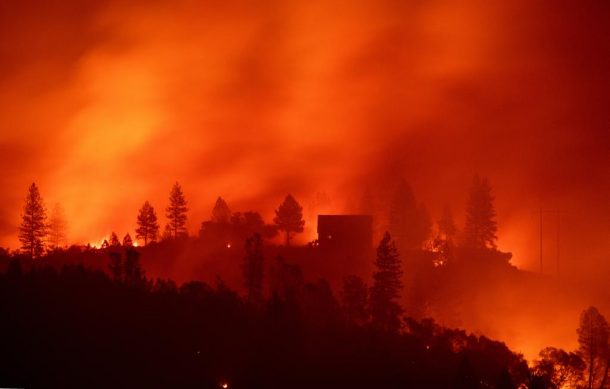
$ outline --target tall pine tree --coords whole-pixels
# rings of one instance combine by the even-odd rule
[[[48,229],[46,222],[46,210],[36,184],[32,182],[25,200],[25,204],[23,209],[22,220],[19,230],[19,238],[22,250],[28,254],[32,258],[39,257],[44,252],[45,238],[47,237]]]
[[[132,247],[133,245],[133,241],[129,233],[128,233],[124,236],[122,245],[125,247]]]
[[[353,275],[345,277],[343,281],[342,300],[342,306],[343,312],[348,322],[363,325],[368,321],[369,312],[368,314],[368,287],[362,278]]]
[[[262,239],[260,234],[256,233],[251,237],[247,239],[245,245],[246,255],[242,265],[242,269],[244,280],[244,284],[247,294],[247,301],[249,305],[256,306],[260,305],[263,301],[263,287],[264,265],[264,258],[262,250]]]
[[[168,224],[174,239],[187,234],[185,226],[187,218],[187,212],[188,210],[186,201],[180,184],[176,182],[171,189],[169,201],[170,201],[169,205],[166,209],[166,216],[168,220]]]
[[[374,274],[374,283],[371,289],[369,302],[370,306],[371,322],[374,327],[384,331],[395,332],[399,330],[401,322],[400,317],[403,310],[399,303],[402,287],[402,274],[401,263],[396,246],[389,233],[386,232],[377,249],[377,255],[375,263],[376,271]]]
[[[305,222],[303,219],[303,208],[292,195],[288,194],[282,203],[275,212],[274,222],[279,230],[283,230],[286,235],[286,246],[290,245],[291,234],[295,233],[299,233],[303,231]]]
[[[216,202],[212,211],[212,222],[222,224],[229,224],[231,217],[231,212],[229,207],[225,200],[220,197],[219,196]]]
[[[117,247],[121,245],[121,244],[117,235],[115,232],[112,232],[110,236],[109,242],[110,246],[115,247]]]
[[[60,248],[66,246],[67,242],[67,224],[65,216],[63,209],[60,204],[56,204],[53,209],[50,216],[48,228],[49,228],[48,233],[49,233],[48,242],[49,248],[52,250]]]
[[[407,250],[421,249],[422,245],[429,237],[431,230],[431,223],[429,214],[424,204],[418,204],[410,186],[405,180],[401,180],[396,188],[395,192],[390,204],[389,223],[389,229],[391,233],[395,238],[397,243],[401,249],[409,249]]]
[[[580,318],[580,325],[577,330],[579,346],[579,353],[586,365],[587,388],[605,388],[609,371],[610,355],[610,348],[609,344],[610,334],[610,328],[604,316],[594,307],[590,307],[582,312]]]
[[[496,215],[493,203],[494,199],[491,186],[486,178],[481,178],[477,175],[474,179],[470,189],[466,212],[466,222],[464,232],[464,242],[467,247],[481,249],[485,248],[496,249],[497,231],[497,223],[495,219]]]
[[[156,241],[158,235],[159,229],[156,213],[154,209],[147,200],[140,210],[137,219],[138,228],[136,230],[136,238],[143,240],[145,246],[150,242]]]

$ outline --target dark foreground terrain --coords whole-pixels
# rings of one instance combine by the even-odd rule
[[[522,357],[513,353],[502,343],[456,330],[442,328],[429,321],[416,321],[405,318],[401,330],[395,333],[379,330],[367,323],[357,323],[349,317],[325,280],[306,282],[288,270],[282,275],[270,297],[256,303],[248,302],[219,281],[213,286],[198,281],[177,286],[171,281],[146,279],[139,266],[137,253],[126,254],[119,271],[109,273],[76,265],[67,265],[58,269],[46,266],[23,269],[19,261],[13,260],[5,273],[0,275],[0,329],[2,336],[0,359],[0,385],[4,387],[176,387],[211,388],[227,386],[231,388],[370,388],[393,387],[436,388],[514,388],[531,381],[530,372]]]

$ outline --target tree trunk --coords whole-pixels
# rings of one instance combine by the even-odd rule
[[[606,385],[606,382],[610,366],[610,360],[608,359],[606,359],[606,365],[604,370],[604,374],[602,380],[600,384],[599,389],[604,389]]]
[[[290,231],[287,230],[286,233],[286,246],[290,246]]]

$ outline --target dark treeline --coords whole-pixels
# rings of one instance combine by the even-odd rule
[[[0,331],[4,334],[0,362],[0,385],[14,387],[181,387],[292,388],[329,387],[362,388],[391,387],[461,388],[557,388],[566,387],[605,388],[609,365],[608,323],[594,307],[583,311],[578,334],[580,349],[574,352],[553,348],[544,349],[530,369],[521,355],[515,354],[502,343],[454,329],[443,328],[430,319],[416,320],[404,315],[396,299],[400,286],[395,247],[387,234],[377,248],[377,268],[370,293],[360,277],[346,277],[341,296],[335,296],[327,280],[305,281],[299,267],[277,258],[270,278],[271,292],[267,298],[262,292],[264,250],[259,235],[247,240],[241,269],[247,292],[241,295],[228,288],[219,278],[213,286],[196,280],[178,286],[171,280],[147,278],[134,248],[119,248],[105,252],[110,257],[107,271],[91,269],[81,265],[65,265],[60,268],[33,264],[25,271],[19,259],[12,259],[5,273],[0,275]]]
[[[510,388],[528,380],[530,373],[524,361],[501,343],[455,330],[444,329],[429,321],[418,322],[404,318],[402,331],[388,331],[368,324],[360,325],[353,321],[325,281],[304,282],[288,268],[279,275],[278,286],[269,299],[257,298],[256,286],[245,299],[228,289],[220,280],[214,287],[202,282],[189,282],[178,287],[171,280],[148,280],[139,266],[137,251],[129,250],[125,253],[116,252],[110,274],[76,265],[63,267],[58,271],[49,267],[37,268],[24,272],[17,261],[12,262],[7,272],[0,276],[0,287],[3,342],[0,371],[3,386],[36,387],[220,387],[224,383],[236,388],[315,387],[459,387],[464,388],[487,387]]]

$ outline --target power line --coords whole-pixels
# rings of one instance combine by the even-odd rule
[[[545,213],[555,214],[556,216],[556,271],[558,276],[560,273],[560,230],[561,210],[543,210],[541,207],[539,210],[539,258],[540,274],[543,274],[543,215]]]

